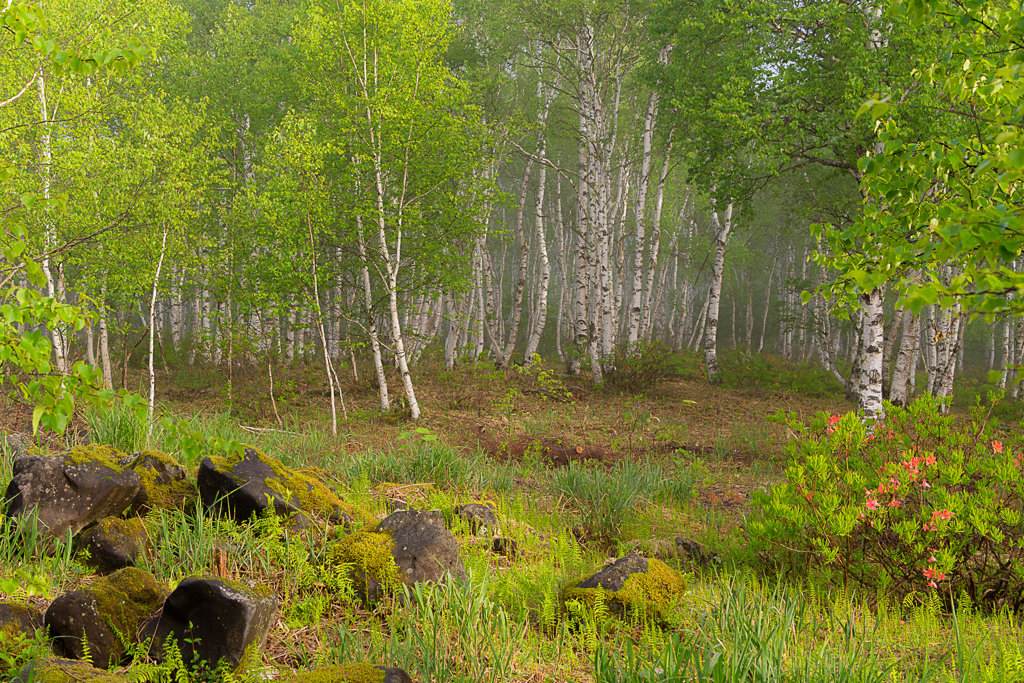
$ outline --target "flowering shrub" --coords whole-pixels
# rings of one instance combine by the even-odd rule
[[[752,497],[760,511],[745,527],[757,551],[778,565],[817,572],[829,582],[845,585],[851,583],[897,595],[937,589],[954,596],[964,591],[977,603],[1018,608],[1024,603],[1024,527],[1021,513],[1024,506],[1024,477],[1021,470],[1024,445],[1017,433],[1000,433],[984,407],[973,408],[969,420],[941,414],[939,400],[925,396],[904,409],[887,405],[888,422],[869,431],[853,412],[840,417],[820,413],[805,426],[792,415],[776,415],[801,437],[790,443],[790,459],[784,481]]]

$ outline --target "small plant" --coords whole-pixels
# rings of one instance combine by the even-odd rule
[[[121,402],[116,402],[107,407],[92,407],[86,411],[84,420],[89,429],[92,443],[109,445],[125,453],[134,453],[146,449],[148,427],[144,413],[140,414],[134,407]]]

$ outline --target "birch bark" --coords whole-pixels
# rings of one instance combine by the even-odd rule
[[[711,217],[715,232],[715,249],[711,283],[709,288],[708,303],[705,331],[704,350],[708,383],[715,385],[721,382],[719,365],[717,359],[717,333],[726,247],[729,235],[732,228],[733,212],[733,205],[730,201],[722,215],[712,206]]]

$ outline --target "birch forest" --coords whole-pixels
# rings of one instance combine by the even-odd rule
[[[90,312],[83,324],[57,318],[37,330],[49,343],[54,374],[71,375],[80,360],[99,369],[104,387],[137,389],[129,367],[141,357],[153,387],[156,371],[195,366],[232,376],[241,371],[265,373],[271,389],[281,367],[303,363],[319,369],[336,415],[344,418],[344,383],[371,381],[383,411],[399,408],[418,419],[417,373],[465,364],[532,365],[539,358],[601,385],[632,359],[654,354],[698,354],[709,384],[720,382],[719,353],[769,354],[826,369],[870,419],[922,392],[946,397],[966,364],[1000,372],[997,383],[1016,396],[1015,367],[1024,356],[1024,331],[1017,302],[1021,246],[1011,220],[1002,233],[966,239],[981,222],[948,213],[981,174],[985,134],[970,115],[970,89],[954,92],[928,64],[977,29],[951,17],[922,29],[885,0],[728,0],[84,0],[73,2],[41,2],[45,20],[22,31],[7,12],[0,105],[5,184],[5,285]],[[1020,214],[1014,139],[1001,138],[1010,160],[993,182],[1003,217]],[[928,148],[958,157],[959,164],[928,174],[913,163]],[[959,83],[989,83],[984,60],[966,60]],[[960,225],[956,249],[936,225]]]

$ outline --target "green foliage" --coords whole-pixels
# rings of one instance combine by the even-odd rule
[[[947,308],[960,301],[969,309],[990,315],[1007,310],[1020,311],[1020,298],[1006,295],[1024,286],[1024,276],[1011,265],[1024,249],[1022,238],[1021,183],[1024,173],[1024,146],[1019,128],[1019,103],[1024,92],[1021,51],[1015,48],[1024,36],[1024,9],[995,0],[967,3],[944,0],[905,0],[893,3],[886,20],[913,21],[916,31],[938,37],[940,42],[912,72],[915,81],[902,87],[879,87],[857,112],[874,121],[879,147],[858,161],[864,204],[864,217],[847,226],[827,226],[819,232],[828,242],[831,252],[818,260],[842,270],[841,287],[865,289],[894,279],[906,304],[915,313],[931,303]],[[916,111],[933,111],[940,126],[932,135],[923,137],[905,119]]]
[[[660,381],[672,374],[672,354],[664,344],[637,342],[616,349],[610,362],[615,370],[607,376],[608,386],[630,394],[648,392]]]
[[[938,588],[947,595],[967,594],[973,601],[991,606],[1017,605],[1024,578],[1020,554],[1024,481],[1020,474],[1022,447],[1014,433],[1001,434],[987,412],[978,406],[964,422],[942,413],[940,401],[924,396],[906,409],[892,409],[885,426],[870,434],[853,413],[830,417],[820,412],[807,426],[790,416],[778,416],[802,437],[792,443],[784,481],[752,496],[761,513],[747,523],[747,531],[760,549],[797,569],[808,569],[825,581],[840,586],[852,582],[874,590],[902,595]]]
[[[51,643],[42,629],[36,629],[32,634],[26,634],[11,623],[0,629],[0,677],[10,680],[19,674],[21,670],[28,662],[45,658],[51,653]]]
[[[816,363],[801,363],[771,354],[750,353],[741,349],[729,349],[719,354],[723,387],[734,389],[753,389],[786,392],[812,397],[842,397],[845,390],[833,375]]]
[[[685,471],[675,473],[676,481],[666,475],[656,463],[635,463],[624,460],[616,463],[610,471],[570,462],[567,467],[550,471],[546,485],[553,496],[567,500],[575,507],[589,536],[610,540],[619,536],[623,525],[638,506],[658,500],[688,498],[695,482],[690,473]]]
[[[109,445],[125,453],[136,453],[145,449],[148,439],[148,427],[144,414],[134,410],[122,402],[109,406],[94,407],[87,411],[84,420],[89,430],[92,443]]]

